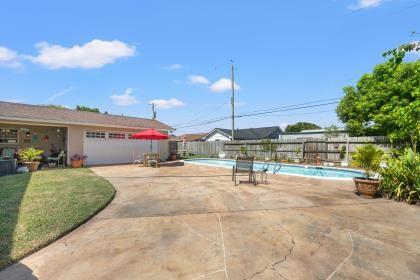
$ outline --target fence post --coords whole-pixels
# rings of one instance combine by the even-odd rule
[[[304,160],[305,156],[304,158],[305,152],[305,140],[302,140],[302,150],[301,148],[302,152],[302,160]]]

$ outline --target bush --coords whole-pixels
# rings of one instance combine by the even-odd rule
[[[388,159],[386,168],[381,169],[380,174],[382,178],[380,188],[386,197],[394,199],[398,201],[406,201],[409,203],[420,201],[420,155],[411,149],[405,149],[405,153],[397,158],[392,158]]]
[[[22,161],[30,162],[39,161],[43,158],[42,157],[41,155],[45,152],[43,150],[32,148],[34,147],[27,147],[29,148],[25,148],[19,151],[19,156]]]
[[[380,170],[380,163],[383,157],[383,151],[374,144],[368,144],[357,148],[355,153],[351,156],[353,157],[352,165],[358,167],[363,168],[365,172],[365,176],[368,180],[369,178]]]

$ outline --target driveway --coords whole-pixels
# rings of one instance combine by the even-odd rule
[[[234,187],[231,181],[229,169],[191,165],[163,167],[157,169],[137,167],[132,165],[96,167],[91,170],[108,179],[117,189],[117,195],[110,205],[90,221],[59,240],[0,273],[1,279],[231,279],[420,279],[420,208],[379,198],[370,200],[358,197],[353,192],[353,182],[317,179],[281,175],[269,176],[270,184],[254,186],[246,183]]]

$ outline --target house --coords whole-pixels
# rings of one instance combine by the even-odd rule
[[[90,112],[53,108],[46,106],[31,105],[5,102],[0,102],[0,150],[7,148],[17,149],[27,147],[33,147],[44,150],[44,158],[63,149],[67,154],[67,162],[73,154],[87,155],[86,165],[128,163],[133,162],[133,151],[137,157],[150,150],[150,140],[129,139],[131,134],[150,128],[154,128],[168,135],[173,128],[156,120]],[[168,146],[167,141],[161,141],[153,145],[156,152],[158,148],[162,158],[168,158]]]
[[[283,140],[292,139],[314,139],[327,138],[326,135],[327,130],[325,129],[312,129],[308,130],[303,130],[299,132],[295,132],[285,133],[281,134],[279,138]],[[336,137],[342,137],[347,135],[346,131],[342,129],[341,129],[336,132],[335,138]]]
[[[179,136],[173,137],[170,138],[171,141],[181,142],[183,141],[187,142],[200,141],[204,141],[203,137],[204,138],[207,134],[208,133],[196,133],[194,134],[184,134]]]
[[[281,129],[277,125],[272,127],[251,128],[245,129],[239,129],[235,130],[235,140],[250,140],[271,139],[279,139],[279,135],[281,134]],[[231,130],[229,129],[215,128],[204,137],[204,141],[231,141]]]

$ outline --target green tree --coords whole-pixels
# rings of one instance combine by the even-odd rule
[[[344,88],[345,95],[341,100],[336,110],[339,118],[346,126],[351,135],[387,135],[394,141],[409,143],[415,149],[420,137],[420,60],[415,62],[401,63],[397,66],[392,62],[377,65],[371,73],[363,75],[355,87],[350,86]]]
[[[320,129],[321,127],[315,124],[306,122],[299,122],[297,123],[292,125],[288,125],[285,130],[287,132],[299,132],[303,130],[312,129]]]
[[[340,131],[339,127],[335,125],[332,125],[328,127],[325,127],[325,131],[324,133],[325,137],[330,138],[334,137],[338,137],[340,132]]]
[[[77,105],[76,108],[76,110],[81,111],[85,111],[89,112],[100,113],[99,109],[97,108],[92,108],[85,106],[81,105]]]

